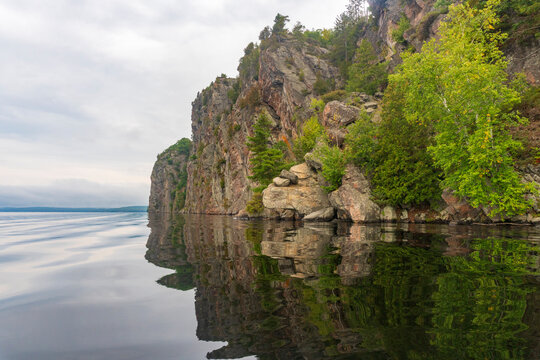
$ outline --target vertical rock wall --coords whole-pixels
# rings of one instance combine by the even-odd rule
[[[187,155],[181,154],[175,149],[169,148],[158,156],[158,158],[154,165],[151,177],[151,187],[148,212],[152,214],[156,214],[173,213],[179,210],[175,206],[176,189],[181,175],[185,168],[187,160]]]
[[[274,142],[283,141],[290,146],[297,135],[297,130],[303,121],[307,119],[315,82],[319,79],[331,82],[339,81],[339,71],[324,58],[327,50],[286,37],[281,43],[275,43],[261,51],[259,59],[260,73],[250,79],[243,79],[242,90],[234,105],[229,94],[233,90],[237,79],[219,78],[199,94],[192,104],[192,120],[193,142],[192,154],[187,166],[188,172],[187,198],[184,212],[191,213],[224,214],[235,214],[244,209],[252,194],[249,166],[249,151],[246,144],[247,138],[253,134],[252,126],[258,114],[264,111],[269,114],[273,123],[272,136]]]

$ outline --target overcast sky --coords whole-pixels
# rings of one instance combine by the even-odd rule
[[[308,0],[238,0],[234,1],[172,0],[2,0],[0,8],[0,206],[118,206],[147,204],[152,166],[157,154],[182,137],[191,137],[190,117],[191,104],[197,92],[205,87],[218,75],[237,76],[236,67],[246,45],[251,41],[256,41],[261,28],[271,24],[277,12],[291,16],[290,27],[299,20],[308,28],[332,27],[336,16],[345,10],[348,1]]]

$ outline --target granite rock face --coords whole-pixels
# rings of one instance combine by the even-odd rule
[[[442,198],[447,206],[443,211],[445,216],[447,214],[449,220],[458,221],[462,221],[464,220],[472,222],[473,221],[477,221],[488,220],[481,209],[476,209],[470,206],[465,199],[461,199],[448,190],[444,190],[442,194]]]
[[[311,213],[307,215],[302,219],[305,221],[329,221],[335,218],[335,210],[333,207],[329,207]]]
[[[317,179],[317,174],[306,165],[305,163],[291,167],[290,171],[298,177],[298,184],[290,185],[286,187],[279,187],[274,184],[270,184],[263,192],[263,204],[265,208],[272,211],[280,218],[302,218],[307,215],[320,210],[330,207],[327,193],[321,187]]]
[[[246,145],[248,137],[253,135],[252,126],[257,116],[263,111],[267,113],[273,126],[271,136],[272,142],[284,141],[290,144],[297,135],[298,121],[306,120],[314,84],[318,79],[335,79],[339,82],[339,71],[324,57],[328,50],[286,37],[274,46],[261,50],[259,58],[259,71],[241,79],[241,90],[236,100],[229,95],[238,85],[239,80],[221,77],[216,79],[210,86],[199,94],[192,104],[192,120],[193,146],[192,153],[187,166],[188,172],[187,198],[184,213],[237,214],[244,209],[252,194],[251,188],[258,186],[249,178],[250,172],[250,153]],[[289,179],[293,185],[295,179]]]
[[[278,44],[277,48],[271,47],[261,52],[260,65],[260,73],[258,82],[261,90],[262,101],[273,109],[280,123],[283,133],[290,133],[297,136],[298,126],[295,119],[306,119],[305,114],[310,105],[314,86],[318,78],[324,80],[334,80],[338,87],[341,83],[338,69],[325,60],[328,50],[319,47],[306,44],[290,38]]]
[[[350,220],[363,223],[368,222],[376,222],[380,221],[380,207],[370,199],[371,195],[371,190],[369,182],[359,169],[349,164],[342,181],[342,186],[330,194],[329,198],[332,205],[337,211],[337,217],[340,219]]]
[[[151,176],[151,186],[148,212],[158,214],[167,213],[173,213],[180,210],[176,208],[175,202],[176,190],[177,185],[182,174],[182,172],[186,171],[187,157],[185,154],[181,154],[177,151],[173,149],[168,149],[159,155],[157,160],[154,165]]]
[[[321,123],[324,127],[332,144],[342,147],[344,144],[345,138],[348,133],[348,126],[354,123],[359,118],[362,111],[372,115],[372,121],[377,122],[380,120],[380,105],[378,100],[373,96],[362,93],[352,92],[345,101],[348,103],[340,101],[331,101],[326,104],[322,113],[322,119]],[[348,104],[350,102],[354,104]]]
[[[291,183],[292,182],[288,179],[283,178],[279,177],[277,177],[273,179],[273,184],[278,187],[285,187],[290,185]]]
[[[291,171],[283,170],[282,170],[279,176],[281,178],[289,180],[291,184],[298,184],[298,176],[292,172]]]
[[[325,107],[323,111],[323,125],[326,128],[333,127],[344,126],[348,125],[352,123],[357,119],[361,109],[357,107],[345,104],[339,101],[330,101]]]

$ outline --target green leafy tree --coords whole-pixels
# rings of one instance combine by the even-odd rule
[[[501,20],[496,29],[505,29],[509,31],[509,41],[525,42],[540,38],[540,3],[536,0],[505,0],[496,4],[494,8]],[[488,0],[469,0],[470,4],[475,7],[482,8],[488,5]]]
[[[427,146],[432,142],[432,137],[427,127],[407,122],[402,110],[403,105],[403,92],[392,86],[386,89],[383,107],[382,120],[379,125],[373,123],[366,112],[361,112],[358,120],[348,127],[349,131],[345,140],[347,156],[350,162],[368,172],[372,178],[373,192],[379,201],[393,205],[414,205],[431,201],[440,197],[439,173],[434,166],[433,161],[427,151]]]
[[[488,0],[485,7],[481,10],[473,9],[465,3],[450,7],[449,19],[440,26],[439,37],[425,44],[420,53],[403,55],[403,65],[396,74],[389,76],[391,85],[405,88],[404,113],[409,122],[433,127],[436,141],[428,149],[436,164],[444,173],[444,185],[454,190],[458,195],[468,197],[472,206],[488,205],[492,214],[510,215],[522,213],[530,206],[524,197],[528,187],[523,185],[513,167],[512,155],[521,145],[509,135],[509,128],[521,122],[521,118],[510,110],[520,99],[518,92],[509,86],[506,71],[507,64],[499,47],[504,35],[493,30],[498,21],[494,8],[501,0]]]
[[[345,147],[349,161],[355,165],[369,172],[373,170],[375,157],[374,156],[376,147],[377,127],[371,120],[370,116],[365,111],[361,111],[358,119],[352,124],[348,126],[348,133],[345,138]]]
[[[231,89],[229,91],[228,89],[227,95],[232,104],[235,104],[239,96],[241,89],[241,84],[240,80],[238,80],[234,82]]]
[[[264,211],[264,207],[262,199],[262,193],[260,192],[254,192],[252,198],[246,205],[246,211],[251,215],[256,215],[260,214]]]
[[[340,187],[342,182],[342,178],[345,172],[345,167],[347,162],[347,158],[342,150],[337,146],[329,146],[327,143],[322,146],[317,148],[316,152],[322,164],[322,175],[327,180],[330,185],[323,188],[329,192],[333,191]]]
[[[297,160],[303,161],[304,155],[313,149],[317,141],[324,133],[324,129],[318,120],[317,116],[313,116],[302,126],[302,135],[297,138],[294,142],[293,149]]]
[[[333,79],[325,79],[319,74],[317,74],[316,79],[316,80],[313,85],[313,92],[318,95],[323,95],[335,89],[335,80]]]
[[[308,42],[327,48],[331,42],[332,38],[333,38],[334,34],[332,29],[318,29],[314,30],[304,30],[304,37]]]
[[[299,22],[297,22],[294,26],[292,30],[293,35],[298,39],[302,40],[303,39],[305,30],[306,30],[304,25],[303,25]]]
[[[273,178],[277,176],[282,169],[286,168],[288,164],[284,160],[283,152],[278,148],[274,146],[270,146],[269,142],[271,131],[271,123],[267,114],[263,112],[258,117],[256,122],[253,127],[254,129],[254,136],[248,137],[247,146],[253,155],[250,160],[252,168],[252,174],[249,178],[254,180],[265,186],[271,183]]]
[[[181,154],[188,156],[192,146],[192,142],[190,139],[186,138],[182,138],[176,143],[177,151]]]
[[[192,146],[192,141],[187,138],[183,138],[181,139],[158,155],[158,158],[161,158],[173,151],[175,151],[181,154],[188,156],[191,150]]]
[[[314,111],[318,114],[322,114],[323,111],[325,106],[325,102],[321,99],[313,98],[311,101],[310,105],[310,109]]]
[[[361,18],[363,17],[367,17],[368,15],[368,4],[366,0],[349,0],[349,4],[347,6],[347,14],[353,19],[357,21]]]
[[[364,38],[356,51],[355,62],[349,67],[348,72],[347,91],[354,91],[363,92],[372,95],[383,87],[387,80],[386,63],[379,63],[373,47],[371,43]]]

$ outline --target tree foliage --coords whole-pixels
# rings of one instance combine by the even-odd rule
[[[324,134],[324,130],[323,126],[319,122],[317,116],[313,116],[304,123],[301,134],[294,142],[293,149],[296,159],[303,162],[304,155],[313,149],[318,139]]]
[[[248,85],[251,80],[257,80],[259,72],[259,64],[260,50],[258,46],[252,42],[244,49],[244,56],[240,60],[237,70],[239,71],[239,77],[242,85]]]
[[[399,43],[405,43],[406,41],[404,38],[404,33],[409,29],[411,25],[409,19],[403,14],[401,17],[397,28],[393,30],[391,35],[392,35],[393,40]]]
[[[166,154],[172,152],[170,151],[175,151],[181,154],[188,156],[192,147],[192,142],[190,139],[186,138],[182,138],[168,148],[160,154],[159,153],[158,158],[162,157]]]
[[[321,147],[317,147],[316,152],[317,157],[321,160],[322,166],[321,174],[330,185],[323,187],[326,191],[330,192],[335,190],[341,186],[343,176],[345,172],[345,167],[347,162],[347,158],[341,149],[337,146],[330,146],[325,142]]]
[[[284,159],[283,152],[275,146],[270,146],[271,123],[267,114],[263,112],[258,117],[254,125],[254,136],[248,137],[247,146],[253,155],[250,160],[252,168],[252,174],[249,178],[259,182],[262,185],[267,185],[271,183],[273,178],[277,176],[281,170],[288,166]]]
[[[269,26],[267,26],[261,30],[260,34],[259,35],[259,39],[261,42],[268,39],[271,35],[271,30]]]
[[[178,152],[179,153],[188,156],[192,146],[192,142],[190,139],[186,138],[181,138],[175,145],[175,147]]]
[[[427,148],[433,141],[432,135],[429,127],[416,123],[410,123],[406,120],[403,110],[404,105],[403,92],[400,88],[388,87],[385,94],[382,117],[382,121],[377,132],[377,141],[373,157],[374,165],[372,182],[374,189],[374,195],[383,202],[393,205],[415,205],[429,202],[440,197],[440,173],[434,165],[431,157],[428,153]]]
[[[288,21],[289,23],[289,16],[285,15],[282,15],[278,13],[275,17],[274,19],[274,23],[272,27],[272,35],[277,37],[278,42],[279,42],[283,36],[287,33],[286,32],[285,26]]]
[[[256,215],[260,214],[264,211],[264,207],[262,199],[262,193],[260,192],[254,192],[252,197],[250,201],[246,204],[246,211],[251,215]]]
[[[372,171],[375,165],[375,157],[377,130],[377,126],[371,120],[369,115],[363,110],[356,121],[348,127],[348,133],[345,138],[346,150],[350,162],[366,171]]]
[[[336,18],[331,41],[330,50],[330,59],[340,70],[342,76],[346,79],[348,75],[348,68],[352,63],[357,41],[361,31],[368,22],[367,2],[363,0],[350,0],[346,11],[341,14]]]
[[[459,195],[468,197],[472,206],[486,205],[490,207],[492,214],[510,215],[522,213],[530,206],[524,197],[526,188],[513,168],[512,153],[521,146],[509,134],[509,128],[523,120],[510,110],[519,100],[519,94],[509,86],[506,71],[507,64],[499,47],[504,35],[493,30],[498,21],[494,8],[501,0],[488,0],[485,7],[479,11],[465,4],[450,6],[449,19],[440,26],[439,37],[425,44],[420,53],[403,55],[403,64],[396,74],[390,76],[390,85],[405,89],[404,113],[409,123],[422,125],[433,129],[435,134],[434,144],[428,148],[437,166],[443,170],[444,176],[443,184],[452,189]]]
[[[377,91],[382,89],[387,80],[386,63],[379,63],[379,62],[372,44],[367,40],[363,39],[356,50],[355,61],[348,69],[348,79],[346,87],[347,91],[354,91],[363,92],[372,95]]]
[[[380,202],[395,205],[415,205],[428,202],[439,197],[440,193],[439,180],[439,175],[427,150],[432,138],[427,127],[408,123],[402,111],[403,103],[403,93],[399,88],[391,87],[386,89],[383,107],[382,120],[380,124],[373,123],[367,113],[363,112],[355,123],[349,126],[349,131],[345,141],[348,160],[365,171],[372,177],[373,193]]]
[[[366,0],[349,0],[349,3],[346,8],[347,8],[347,13],[351,19],[357,21],[368,16],[368,4]]]
[[[330,54],[330,58],[335,65],[339,68],[342,75],[345,79],[347,76],[347,70],[352,62],[352,60],[356,46],[359,30],[359,22],[354,21],[346,12],[339,15],[336,19],[334,30],[334,34]]]
[[[502,29],[509,32],[509,40],[515,40],[522,41],[533,40],[540,38],[540,3],[536,0],[505,0],[498,3],[493,7],[497,14],[501,18],[501,22],[498,24],[497,29]],[[488,0],[469,0],[470,4],[478,8],[483,8],[489,5]]]

